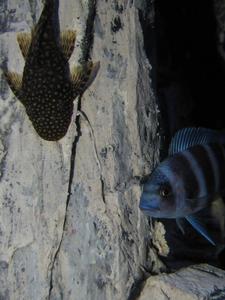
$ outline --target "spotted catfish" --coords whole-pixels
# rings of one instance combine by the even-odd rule
[[[213,245],[215,243],[206,230],[204,226],[196,217],[198,212],[207,207],[213,206],[212,204],[219,199],[225,194],[225,134],[213,130],[202,128],[184,128],[176,133],[171,142],[169,152],[170,156],[160,164],[153,172],[146,183],[144,184],[143,191],[140,202],[140,209],[147,215],[158,218],[175,218],[182,230],[180,218],[184,218]],[[220,212],[224,211],[224,205],[223,201],[219,201],[221,207]],[[220,221],[224,224],[224,220]]]
[[[17,40],[25,61],[24,71],[22,75],[8,71],[4,72],[9,85],[14,94],[23,104],[30,119],[36,131],[43,139],[51,141],[56,141],[62,138],[66,133],[70,124],[73,111],[73,102],[76,97],[84,92],[85,89],[91,84],[95,77],[99,68],[99,62],[96,63],[88,62],[78,67],[74,67],[70,73],[68,61],[73,51],[76,37],[76,32],[71,30],[59,33],[59,25],[57,31],[58,13],[58,0],[46,0],[39,20],[31,34],[22,32],[17,35]]]

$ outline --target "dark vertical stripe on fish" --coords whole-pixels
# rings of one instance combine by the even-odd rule
[[[175,185],[177,181],[177,177],[176,175],[168,164],[166,163],[161,165],[158,170],[159,178],[166,178],[167,183],[169,183],[169,186],[172,191],[173,191],[173,195],[176,195],[176,190]]]
[[[213,170],[214,182],[215,185],[213,191],[215,192],[219,192],[220,178],[219,161],[217,153],[217,149],[216,144],[205,144],[207,145],[202,145],[206,151],[210,160],[212,169]]]
[[[182,180],[182,184],[186,193],[186,198],[195,198],[198,196],[199,192],[199,184],[194,171],[191,164],[190,163],[183,154],[185,152],[180,152],[176,154],[169,160],[169,166],[171,170],[171,172],[175,174],[175,182],[172,184],[176,185],[176,181],[178,180]]]
[[[219,175],[220,181],[219,188],[219,192],[222,193],[223,196],[225,192],[225,150],[223,145],[219,144],[213,144],[214,150],[216,154],[218,162],[219,162]]]
[[[213,172],[213,167],[211,163],[211,161],[207,152],[203,145],[197,145],[184,152],[188,152],[191,154],[192,158],[195,162],[195,165],[193,162],[193,170],[195,173],[199,182],[200,186],[201,194],[199,194],[199,197],[203,197],[209,195],[211,195],[215,193],[215,180]]]
[[[207,193],[207,189],[205,181],[203,172],[199,164],[192,153],[188,150],[182,152],[182,155],[186,158],[189,163],[193,173],[194,178],[195,178],[198,183],[198,194],[195,195],[195,198],[202,197],[206,195]]]

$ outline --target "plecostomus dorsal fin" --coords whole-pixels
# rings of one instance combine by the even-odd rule
[[[96,76],[99,66],[99,62],[95,63],[89,62],[82,64],[82,66],[76,67],[70,72],[68,61],[73,51],[77,33],[73,30],[67,30],[61,33],[56,27],[58,15],[58,7],[56,0],[46,0],[41,15],[36,25],[30,33],[21,32],[17,36],[17,40],[23,56],[25,60],[24,70],[22,76],[14,72],[5,71],[4,73],[7,81],[11,89],[15,95],[24,105],[27,114],[39,136],[44,139],[50,141],[56,141],[62,138],[66,133],[70,124],[73,111],[73,102],[76,97],[84,92],[90,85]]]
[[[76,31],[70,30],[65,30],[67,31],[63,31],[60,36],[60,42],[64,56],[68,61],[71,56],[71,55],[73,52],[76,39]]]

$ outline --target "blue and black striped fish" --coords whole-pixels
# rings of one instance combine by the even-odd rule
[[[180,218],[186,218],[189,223],[211,243],[215,244],[202,224],[195,218],[195,214],[205,208],[210,206],[215,200],[224,195],[225,191],[225,134],[213,130],[202,128],[184,128],[176,133],[170,144],[169,153],[169,157],[158,165],[144,185],[140,203],[140,209],[146,214],[152,217],[161,218],[175,218],[178,222],[178,226]]]
[[[71,72],[68,61],[73,51],[76,37],[76,32],[72,30],[67,30],[61,33],[57,30],[58,16],[58,0],[45,0],[45,4],[38,22],[30,34],[22,32],[17,35],[17,40],[26,63],[22,75],[14,72],[6,71],[4,73],[11,90],[24,106],[29,117],[36,131],[43,139],[51,141],[56,141],[60,139],[65,135],[70,124],[73,111],[73,101],[79,95],[81,95],[94,79],[99,68],[99,62],[95,63],[89,62],[85,63],[81,66],[73,68]]]

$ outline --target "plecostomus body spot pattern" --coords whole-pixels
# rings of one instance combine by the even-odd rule
[[[82,94],[85,90],[93,81],[99,69],[99,62],[95,63],[87,62],[70,70],[68,61],[73,51],[76,38],[76,31],[68,30],[61,33],[57,33],[56,27],[56,14],[58,19],[58,7],[56,7],[56,0],[46,0],[40,18],[31,33],[26,33],[22,32],[17,35],[17,40],[23,56],[25,60],[24,70],[22,75],[14,72],[6,71],[4,73],[7,81],[12,91],[24,106],[29,117],[36,131],[41,138],[50,141],[56,141],[62,138],[66,133],[70,124],[73,111],[73,101],[77,96]]]

